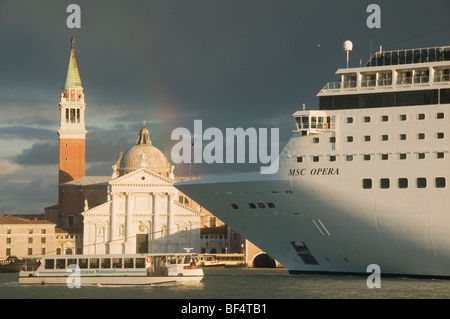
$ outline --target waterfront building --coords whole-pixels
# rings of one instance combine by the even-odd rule
[[[6,215],[0,219],[0,261],[10,256],[22,257],[28,255],[42,255],[54,252],[56,247],[55,242],[55,224],[46,220],[36,218],[34,219],[27,219],[12,215]]]

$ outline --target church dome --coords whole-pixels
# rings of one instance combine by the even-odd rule
[[[145,168],[156,173],[164,174],[165,175],[169,173],[171,166],[166,157],[159,149],[153,146],[149,137],[150,133],[146,128],[144,121],[143,127],[139,132],[139,137],[135,145],[128,150],[120,159],[119,174],[122,175],[141,168]]]

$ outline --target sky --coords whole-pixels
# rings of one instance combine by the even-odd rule
[[[117,161],[120,151],[125,151],[135,144],[138,132],[145,119],[153,145],[169,155],[177,141],[170,140],[174,128],[183,127],[193,131],[194,120],[202,120],[203,128],[280,128],[280,145],[288,141],[294,127],[292,115],[304,103],[309,108],[318,108],[317,93],[329,82],[336,81],[335,71],[346,66],[346,55],[341,46],[345,40],[351,40],[354,46],[350,56],[350,66],[357,67],[382,46],[384,50],[403,49],[450,45],[450,1],[444,0],[369,0],[317,0],[313,1],[291,0],[98,0],[94,1],[0,0],[0,209],[7,214],[41,214],[45,207],[57,204],[59,101],[68,63],[71,37],[76,37],[75,52],[86,99],[86,176],[104,176],[112,174],[112,165]],[[249,170],[251,165],[215,164],[196,164],[190,169],[197,177]],[[79,4],[81,11],[81,28],[74,29],[67,27],[67,6],[72,3]],[[380,5],[381,28],[368,28],[366,21],[371,13],[367,11],[368,4]],[[176,176],[186,176],[190,173],[187,163],[174,166]]]

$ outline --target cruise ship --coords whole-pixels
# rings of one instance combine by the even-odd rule
[[[174,185],[286,267],[291,274],[353,274],[368,275],[368,265],[377,264],[382,275],[450,278],[450,182],[450,110],[450,46],[436,47],[375,52],[364,66],[340,68],[336,72],[338,82],[328,82],[318,94],[319,108],[313,109],[303,106],[292,115],[292,136],[279,155],[280,165],[277,174],[244,173],[182,182]]]

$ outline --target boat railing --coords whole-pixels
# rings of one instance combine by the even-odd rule
[[[434,77],[434,81],[437,82],[446,82],[450,81],[450,75],[448,74],[444,74],[446,75],[435,75]]]

